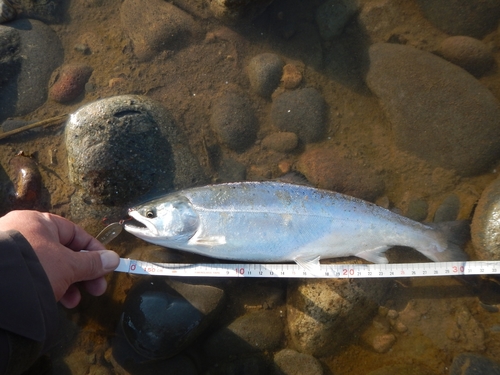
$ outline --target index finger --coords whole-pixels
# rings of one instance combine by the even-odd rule
[[[48,213],[49,220],[56,225],[58,231],[60,243],[65,246],[75,251],[79,251],[83,249],[91,251],[96,250],[106,250],[105,246],[79,226],[68,220],[62,217]]]

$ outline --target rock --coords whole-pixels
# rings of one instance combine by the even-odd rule
[[[271,53],[264,53],[254,57],[251,59],[247,69],[250,83],[252,90],[259,95],[265,98],[270,98],[271,95],[278,86],[282,75],[284,63],[282,59],[278,55]]]
[[[294,150],[298,145],[298,138],[296,134],[291,132],[281,132],[277,133],[273,133],[265,137],[262,141],[262,147],[265,149],[269,149],[280,152],[286,153]]]
[[[340,35],[342,32],[345,26],[356,12],[358,8],[357,1],[355,0],[327,0],[318,7],[316,13],[316,22],[320,31],[321,37],[325,40],[329,40]]]
[[[187,147],[185,139],[176,127],[169,113],[158,103],[148,98],[134,95],[112,97],[87,104],[72,115],[66,126],[66,145],[68,156],[69,181],[78,189],[72,197],[72,219],[91,221],[106,216],[111,219],[114,215],[122,215],[130,201],[139,199],[143,194],[154,189],[158,194],[205,181],[205,178],[198,163]]]
[[[60,41],[54,31],[40,21],[24,19],[20,19],[0,26],[0,35],[8,35],[8,40],[2,45],[10,51],[6,60],[7,74],[11,75],[6,82],[0,83],[0,122],[8,117],[25,115],[42,105],[47,100],[47,87],[52,72],[63,62],[64,52]],[[16,32],[19,38],[19,48],[16,50],[17,40]],[[15,32],[2,30],[13,29]]]
[[[492,375],[500,375],[500,365],[494,361],[486,357],[476,354],[468,353],[464,353],[458,355],[454,357],[451,365],[449,375],[481,375],[485,374]]]
[[[294,350],[288,349],[284,349],[274,355],[274,361],[277,369],[276,373],[284,375],[323,375],[323,370],[321,364],[317,359],[310,355],[297,352]]]
[[[326,110],[326,104],[321,94],[315,88],[305,88],[283,93],[273,100],[271,111],[271,118],[275,126],[282,131],[296,133],[301,141],[308,143],[319,141],[323,136],[325,132]]]
[[[323,189],[331,190],[370,201],[374,201],[378,196],[382,195],[385,188],[383,181],[378,175],[374,174],[373,170],[361,164],[355,160],[347,158],[343,155],[335,150],[328,148],[311,149],[303,153],[298,160],[296,166],[297,170],[305,176],[313,185]]]
[[[285,89],[294,89],[298,87],[302,81],[303,76],[301,72],[296,65],[292,64],[286,64],[283,68],[283,73],[281,79],[282,84]]]
[[[128,294],[124,304],[120,323],[125,336],[130,345],[143,357],[153,359],[163,359],[173,357],[195,341],[198,336],[204,331],[215,318],[224,296],[224,292],[220,289],[211,286],[187,284],[177,281],[160,278],[149,278],[135,284]]]
[[[62,103],[70,102],[78,98],[85,90],[85,85],[90,77],[93,70],[90,66],[83,64],[66,64],[61,67],[60,71],[55,73],[55,81],[49,90],[49,98],[57,102]]]
[[[12,180],[13,184],[13,190],[10,196],[12,203],[12,209],[34,209],[37,204],[39,205],[42,189],[42,178],[37,164],[33,158],[19,153],[10,160],[10,165],[12,170],[13,176]]]
[[[16,0],[15,2],[21,11],[18,15],[18,18],[26,18],[38,20],[50,24],[63,22],[68,8],[69,4],[56,0],[49,0],[40,2],[29,0]]]
[[[217,359],[222,359],[240,355],[264,351],[271,351],[279,347],[283,338],[283,325],[275,310],[261,310],[254,312],[248,313],[238,318],[226,327],[216,332],[208,338],[204,345],[204,351],[207,357]]]
[[[20,43],[20,33],[14,28],[10,27],[0,26],[0,70],[2,73],[0,76],[0,88],[7,82],[18,74],[21,68]]]
[[[363,30],[370,38],[371,42],[383,42],[388,40],[393,30],[403,22],[407,22],[405,9],[402,7],[400,2],[396,0],[379,0],[375,1],[363,2],[358,17],[358,21]]]
[[[244,181],[246,177],[246,166],[236,160],[228,158],[222,159],[222,161],[220,166],[218,170],[218,176],[221,182],[227,182]]]
[[[262,13],[273,0],[215,0],[210,2],[210,9],[215,17],[227,22],[235,22],[241,18],[252,19]]]
[[[206,375],[253,375],[270,374],[271,367],[269,361],[265,357],[253,355],[221,363],[219,363],[213,368],[206,372]]]
[[[371,343],[372,348],[377,352],[380,353],[385,353],[389,351],[392,347],[396,341],[396,337],[392,334],[382,334],[384,335],[379,335],[374,337],[372,342]]]
[[[382,299],[385,294],[388,284],[387,280],[346,280],[342,279],[330,280],[316,280],[290,281],[287,298],[287,317],[290,336],[294,346],[304,353],[318,357],[330,355],[342,345],[346,345],[355,337],[355,333],[371,316],[375,314]]]
[[[417,199],[410,201],[410,202],[405,216],[413,220],[418,221],[423,221],[427,218],[428,212],[428,204],[425,200],[421,199]]]
[[[500,259],[500,221],[497,219],[500,214],[500,180],[498,177],[484,190],[476,206],[471,226],[471,236],[477,258],[480,260],[496,260]]]
[[[433,222],[439,222],[452,221],[457,220],[460,209],[460,200],[456,195],[452,194],[445,198],[445,199],[435,212],[434,218]]]
[[[198,26],[193,18],[188,14],[171,3],[160,0],[152,0],[145,3],[139,0],[125,0],[120,8],[121,24],[123,29],[128,35],[133,43],[134,53],[139,60],[144,61],[149,60],[163,51],[172,50],[177,50],[186,46],[200,31]]]
[[[500,16],[500,3],[496,0],[417,0],[425,17],[438,28],[451,35],[463,35],[480,38],[490,32],[496,27]]]
[[[462,69],[430,53],[418,50],[409,46],[378,43],[369,48],[370,65],[366,79],[368,86],[377,95],[388,118],[391,123],[396,143],[399,148],[412,153],[436,166],[455,170],[462,175],[470,175],[484,172],[500,155],[500,105],[496,98],[478,81]],[[477,132],[477,124],[481,124],[481,131]]]
[[[440,45],[437,50],[436,53],[445,59],[461,67],[477,77],[481,76],[488,72],[493,66],[495,61],[493,55],[488,47],[484,43],[477,39],[465,36],[454,36],[445,39]]]
[[[258,123],[253,111],[251,104],[248,98],[234,92],[227,92],[215,100],[210,119],[211,126],[216,133],[221,143],[236,151],[241,152],[255,142],[256,136],[258,129]]]

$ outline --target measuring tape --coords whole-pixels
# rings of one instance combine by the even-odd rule
[[[485,275],[500,274],[500,261],[435,262],[423,263],[362,264],[322,264],[315,273],[307,270],[296,264],[252,264],[244,263],[238,264],[216,263],[187,264],[175,263],[154,263],[131,259],[121,258],[119,267],[114,271],[140,275],[192,277],[241,277],[264,278],[382,278],[415,277],[471,275]]]

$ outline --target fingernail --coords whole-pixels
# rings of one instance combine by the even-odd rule
[[[103,269],[107,271],[114,270],[118,266],[119,262],[119,258],[118,254],[112,251],[108,250],[101,250],[100,253],[101,261]]]

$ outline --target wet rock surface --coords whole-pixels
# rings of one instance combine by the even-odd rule
[[[494,58],[488,46],[479,40],[471,37],[463,36],[454,36],[443,40],[436,52],[445,59],[461,67],[470,73],[478,77],[482,76],[492,68],[495,62]]]
[[[14,173],[12,180],[13,184],[13,188],[10,194],[10,199],[13,209],[33,209],[37,207],[34,207],[41,204],[40,200],[42,192],[42,178],[36,161],[32,157],[22,154],[14,156],[9,162]]]
[[[210,118],[210,122],[213,128],[221,142],[233,150],[241,152],[251,145],[255,141],[258,128],[258,123],[253,111],[251,103],[247,97],[240,94],[232,92],[228,92],[216,99],[212,109],[212,113]]]
[[[129,36],[134,46],[134,53],[138,59],[145,61],[149,60],[163,51],[168,51],[177,50],[186,46],[189,39],[194,38],[199,31],[197,24],[191,16],[171,3],[159,0],[156,0],[145,3],[137,0],[125,0],[120,9],[121,21],[122,27]],[[148,25],[147,29],[140,25]],[[141,17],[136,16],[141,13]]]
[[[319,141],[323,136],[325,132],[326,113],[326,104],[322,96],[319,91],[313,88],[305,88],[283,93],[273,100],[271,111],[271,117],[274,125],[282,131],[296,133],[301,141],[305,143],[309,143]]]
[[[447,33],[453,35],[465,35],[473,37],[481,37],[494,29],[500,17],[500,4],[494,0],[485,0],[487,1],[475,0],[466,1],[458,0],[417,0],[426,18],[430,21],[437,27]]]
[[[308,150],[301,155],[297,163],[297,170],[305,176],[314,186],[324,189],[336,191],[345,194],[371,201],[375,199],[383,193],[384,189],[384,185],[383,180],[369,169],[358,164],[357,162],[334,150],[325,148],[318,148]]]
[[[279,133],[274,133],[267,136],[262,140],[262,146],[263,148],[285,153],[294,150],[298,145],[298,138],[296,134],[291,132],[277,132]]]
[[[120,324],[127,341],[142,357],[153,359],[163,359],[172,357],[194,342],[199,335],[205,330],[214,319],[224,297],[223,290],[210,286],[186,284],[178,281],[160,279],[147,279],[136,284],[128,294],[123,307],[123,312]]]
[[[317,359],[310,355],[301,353],[291,349],[284,349],[274,355],[274,361],[276,368],[276,373],[281,375],[323,375],[323,370],[321,363]]]
[[[478,375],[483,374],[500,375],[500,364],[490,359],[477,354],[465,353],[459,355],[454,358],[452,363],[450,369],[449,375]]]
[[[471,235],[476,255],[480,260],[493,260],[500,259],[500,223],[497,219],[500,212],[500,179],[496,179],[484,190],[477,204],[472,221],[471,228]]]
[[[370,47],[370,67],[366,79],[370,88],[379,99],[393,127],[393,131],[397,144],[401,149],[409,151],[435,165],[455,170],[462,175],[468,175],[480,173],[490,166],[499,157],[500,135],[499,119],[500,115],[500,103],[484,86],[463,70],[434,55],[407,46],[379,43]],[[482,123],[482,132],[476,132],[477,123]]]
[[[285,64],[284,63],[280,56],[270,53],[265,53],[253,57],[250,61],[247,69],[251,87],[254,92],[265,98],[270,98],[275,89],[277,88],[282,76],[283,68]]]
[[[310,281],[298,281],[290,282],[287,297],[287,316],[288,326],[293,344],[303,353],[319,356],[330,355],[342,345],[346,344],[352,340],[352,332],[359,328],[378,308],[377,301],[381,300],[386,292],[387,282],[383,280],[369,281],[350,282],[345,280],[314,280]]]
[[[83,64],[68,64],[61,67],[60,71],[57,72],[55,76],[55,81],[49,90],[49,98],[60,103],[64,103],[72,101],[78,98],[85,90],[85,85],[90,77],[93,70],[90,66]]]
[[[158,103],[148,98],[137,96],[118,96],[95,102],[83,107],[74,114],[66,126],[66,145],[68,153],[69,179],[77,188],[77,192],[73,197],[72,216],[80,218],[103,215],[99,206],[115,207],[117,211],[122,212],[123,206],[140,197],[155,187],[160,191],[166,191],[177,186],[186,186],[204,178],[198,164],[186,146],[169,113]]]
[[[0,86],[0,121],[10,116],[19,116],[27,114],[43,104],[47,98],[47,93],[46,89],[53,70],[63,62],[63,51],[61,43],[57,35],[47,26],[40,21],[24,19],[20,19],[12,22],[7,25],[0,25],[0,29],[14,29],[15,31],[5,31],[8,40],[3,45],[3,51],[7,51],[7,56],[6,62],[8,77],[0,80],[4,82]],[[20,40],[17,45],[17,34]]]

